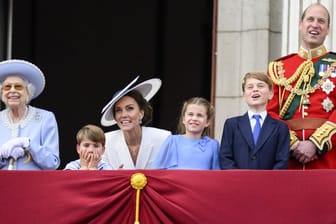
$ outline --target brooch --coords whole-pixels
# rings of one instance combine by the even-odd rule
[[[332,92],[335,87],[334,83],[332,82],[328,79],[322,84],[321,89],[322,87],[322,89],[327,95],[331,92]]]
[[[330,112],[334,107],[334,105],[332,101],[331,101],[328,97],[324,99],[322,103],[323,108],[326,112]]]
[[[40,121],[41,118],[39,113],[36,113],[35,115],[35,119],[36,121]]]

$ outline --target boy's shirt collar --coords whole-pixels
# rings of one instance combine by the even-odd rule
[[[266,110],[259,113],[251,112],[253,111],[248,110],[248,113],[249,119],[254,119],[251,117],[255,114],[259,114],[260,115],[262,120],[264,121],[267,115],[267,111]]]

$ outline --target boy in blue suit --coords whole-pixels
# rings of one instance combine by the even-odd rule
[[[242,83],[243,97],[248,107],[248,111],[243,115],[227,119],[224,126],[219,155],[221,168],[226,169],[287,169],[289,156],[290,142],[290,138],[288,126],[284,123],[271,117],[266,111],[266,106],[268,102],[273,96],[273,87],[272,82],[266,74],[261,72],[246,73]]]

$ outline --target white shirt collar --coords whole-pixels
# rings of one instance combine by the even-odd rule
[[[261,116],[261,120],[264,121],[267,115],[267,111],[266,110],[262,112],[258,113],[253,112],[249,110],[248,111],[248,115],[250,120],[254,118],[251,117],[255,114],[259,114]]]

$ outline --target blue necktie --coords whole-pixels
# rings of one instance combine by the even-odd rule
[[[261,127],[260,120],[261,116],[259,114],[255,114],[254,116],[253,114],[253,117],[256,121],[256,123],[253,129],[253,135],[255,146],[256,144],[260,133]]]

